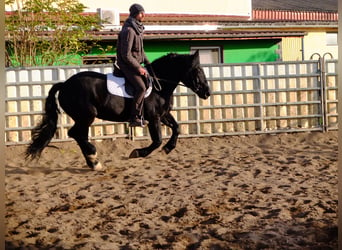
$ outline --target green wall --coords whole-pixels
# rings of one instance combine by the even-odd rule
[[[191,48],[191,47],[212,46],[220,46],[223,50],[223,63],[237,63],[260,62],[277,61],[280,57],[278,53],[279,51],[279,44],[280,40],[235,40],[233,41],[176,41],[164,42],[160,41],[156,42],[146,41],[145,44],[145,50],[148,57],[151,61],[164,55],[170,52],[185,53],[189,53]]]
[[[260,40],[238,40],[216,41],[210,41],[206,40],[200,41],[164,41],[158,40],[154,41],[148,40],[144,40],[144,45],[145,51],[150,61],[152,61],[171,52],[174,52],[182,54],[189,54],[191,47],[220,46],[223,50],[223,63],[238,63],[263,62],[276,61],[280,59],[279,53],[279,47],[280,39],[267,39],[263,40],[259,39]],[[105,43],[102,43],[102,49],[94,49],[91,54],[99,54],[103,53],[108,54],[115,54],[115,44],[109,42]]]
[[[240,40],[230,41],[224,44],[224,63],[238,63],[259,62],[269,62],[276,61],[280,59],[279,50],[279,44],[281,40],[273,40]]]
[[[187,54],[190,52],[190,48],[189,44],[185,42],[173,41],[166,42],[156,41],[145,41],[144,44],[145,51],[150,61],[152,61],[165,55],[169,53],[174,52],[182,54]]]
[[[146,53],[150,61],[152,61],[171,52],[174,52],[182,54],[186,54],[190,53],[191,47],[201,47],[220,46],[223,52],[223,63],[238,63],[261,62],[270,62],[280,60],[279,49],[280,39],[270,39],[260,40],[254,39],[256,40],[238,40],[216,41],[207,40],[197,41],[179,41],[145,40],[144,45]],[[94,47],[88,55],[114,55],[116,42],[112,41],[106,41],[102,42],[99,42],[97,47]],[[69,61],[74,65],[77,64],[82,65],[82,55],[78,54],[76,55],[70,55]],[[58,65],[61,65],[69,64],[64,61]]]

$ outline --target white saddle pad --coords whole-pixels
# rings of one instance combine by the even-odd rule
[[[125,89],[125,78],[121,77],[117,77],[112,74],[113,73],[108,73],[107,76],[107,87],[109,92],[114,95],[123,97],[128,98],[133,98],[133,96],[128,94]],[[149,83],[149,86],[145,94],[145,98],[149,96],[152,91],[152,83]]]

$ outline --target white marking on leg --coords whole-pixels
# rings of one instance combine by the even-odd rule
[[[98,171],[104,170],[104,169],[102,165],[98,160],[97,157],[97,153],[90,155],[87,156],[88,160],[92,162],[94,166],[93,169],[93,170]]]
[[[94,166],[93,170],[97,171],[101,171],[104,170],[104,169],[101,163],[99,162]]]

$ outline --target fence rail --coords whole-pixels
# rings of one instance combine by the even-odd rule
[[[202,65],[212,90],[212,96],[207,100],[201,100],[187,88],[179,85],[174,94],[174,108],[172,113],[180,125],[180,137],[212,136],[285,132],[300,131],[324,131],[337,129],[337,60],[309,60],[311,61],[238,64]],[[112,71],[111,65],[89,65],[74,67],[12,68],[6,69],[6,118],[5,139],[7,145],[30,142],[31,130],[39,121],[43,111],[44,101],[52,84],[65,80],[77,72],[90,70],[104,73],[108,73]],[[126,123],[115,123],[96,119],[91,128],[88,135],[93,139],[100,139],[124,137],[135,139],[146,138],[149,130],[140,128],[130,129]],[[58,141],[68,140],[67,131],[74,123],[63,111],[58,122],[57,132],[53,140]],[[163,137],[171,136],[171,131],[163,126]]]

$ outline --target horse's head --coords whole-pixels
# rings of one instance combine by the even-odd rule
[[[152,63],[153,69],[160,80],[166,85],[162,86],[163,89],[171,89],[173,91],[177,86],[180,81],[187,87],[196,93],[200,98],[207,99],[210,95],[210,89],[203,70],[201,66],[200,67],[199,53],[197,50],[196,53],[192,55],[180,55],[175,53],[171,53],[156,60]],[[173,85],[170,87],[170,83],[176,83]]]
[[[189,88],[194,92],[201,98],[203,99],[207,99],[210,95],[210,90],[206,77],[202,68],[200,65],[199,55],[199,51],[196,51],[195,54],[191,55],[190,58],[190,66],[188,70],[181,81],[183,82],[185,86]]]

